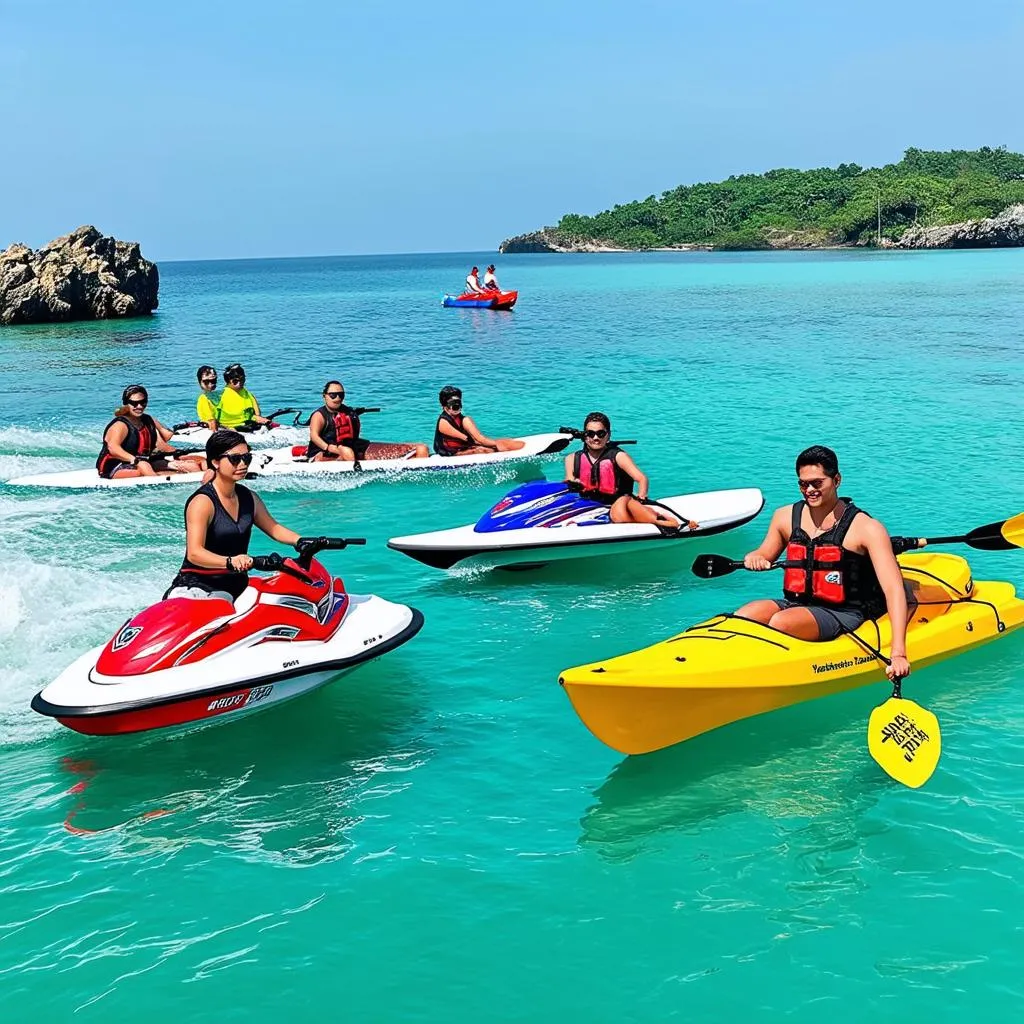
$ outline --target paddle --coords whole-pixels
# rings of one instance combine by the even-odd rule
[[[963,535],[923,538],[892,537],[894,552],[898,554],[910,550],[922,548],[928,545],[962,543],[981,550],[1010,550],[1014,548],[1024,548],[1024,511],[1010,518],[981,526]],[[691,568],[692,573],[700,578],[717,578],[746,567],[744,562],[715,554],[706,554],[697,556]],[[772,568],[785,568],[785,561],[772,562]]]
[[[868,748],[872,757],[889,776],[911,788],[919,788],[933,775],[941,754],[941,731],[936,715],[902,695],[902,678],[894,678],[891,696],[871,712],[868,725]],[[1007,519],[987,524],[962,535],[927,538],[892,537],[894,553],[937,544],[963,543],[980,550],[1005,550],[1024,547],[1024,512]],[[696,557],[691,571],[700,578],[718,578],[745,567],[745,562],[714,554],[706,554]],[[892,661],[851,630],[839,623],[841,629],[886,666]],[[783,559],[772,563],[771,568],[787,567]]]
[[[981,526],[964,535],[929,538],[893,538],[894,548],[898,553],[915,548],[921,548],[931,544],[964,543],[979,550],[1006,550],[1024,547],[1024,511],[1010,518]],[[904,542],[906,546],[896,549],[897,542]]]
[[[936,715],[901,695],[902,678],[895,678],[891,696],[871,712],[867,729],[869,751],[873,759],[895,780],[911,788],[918,788],[930,778],[937,766],[941,753],[941,732]],[[888,664],[888,659],[879,653],[877,656]]]

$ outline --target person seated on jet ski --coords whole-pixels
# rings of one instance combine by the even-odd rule
[[[263,425],[270,422],[267,418],[262,416],[258,402],[255,396],[245,388],[246,375],[244,367],[237,363],[233,363],[224,369],[224,379],[226,386],[221,393],[217,420],[220,427],[237,430],[251,428],[253,424]]]
[[[818,444],[801,452],[796,461],[797,482],[804,499],[776,510],[762,544],[743,558],[746,568],[756,571],[767,570],[785,552],[783,598],[757,600],[744,605],[736,614],[768,625],[784,633],[808,641],[829,641],[860,626],[863,622],[888,612],[892,630],[891,663],[885,670],[890,679],[907,676],[911,668],[905,651],[909,596],[886,528],[849,500],[838,497],[841,479],[836,452]]]
[[[603,412],[593,412],[587,416],[584,425],[584,448],[565,458],[565,482],[573,489],[578,489],[583,497],[609,506],[609,519],[615,523],[644,523],[653,524],[663,529],[674,530],[681,528],[679,520],[652,505],[646,504],[649,484],[647,476],[639,469],[629,455],[610,442],[610,420]],[[688,520],[686,524],[691,530],[698,529],[698,523]],[[638,497],[633,496],[634,482],[638,487]]]
[[[367,458],[378,459],[425,458],[430,455],[426,444],[368,442],[360,437],[361,424],[359,416],[353,407],[344,404],[345,392],[344,385],[338,381],[328,381],[323,390],[324,405],[311,415],[309,423],[310,438],[306,453],[307,458],[317,461],[339,460],[350,462]]]
[[[440,389],[439,398],[442,410],[436,425],[433,446],[433,451],[442,456],[460,456],[515,451],[524,447],[524,442],[517,439],[500,438],[492,439],[483,434],[469,416],[463,414],[462,395],[461,389],[450,385]]]
[[[206,443],[206,456],[214,475],[212,480],[199,488],[189,497],[185,505],[186,553],[180,569],[163,599],[182,597],[198,599],[219,598],[234,602],[248,586],[248,570],[253,563],[248,551],[252,527],[256,526],[277,542],[294,546],[300,538],[298,534],[279,523],[268,512],[261,498],[239,482],[245,479],[253,456],[243,435],[229,429],[218,429]]]
[[[122,392],[122,404],[114,413],[114,417],[104,429],[102,447],[96,462],[98,475],[106,479],[148,476],[158,473],[195,473],[206,469],[205,460],[198,454],[176,454],[176,449],[168,443],[174,432],[145,412],[148,402],[148,391],[141,385],[131,385]]]
[[[483,281],[483,290],[500,292],[501,290],[498,284],[495,274],[495,265],[491,264],[486,269]]]
[[[482,293],[483,291],[479,279],[479,268],[474,265],[466,279],[466,293]]]
[[[211,365],[204,365],[198,368],[196,376],[201,389],[197,399],[197,419],[212,431],[218,430],[219,398],[216,392],[218,378],[216,370]]]

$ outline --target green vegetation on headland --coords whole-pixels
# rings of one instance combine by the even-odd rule
[[[978,150],[929,151],[909,148],[899,163],[867,169],[853,163],[811,170],[777,169],[761,174],[735,175],[722,182],[683,186],[593,215],[565,214],[556,227],[505,241],[502,251],[534,251],[607,247],[638,249],[697,246],[724,249],[792,248],[844,245],[894,244],[911,226],[929,227],[991,217],[1015,203],[1024,203],[1024,155],[985,146]]]

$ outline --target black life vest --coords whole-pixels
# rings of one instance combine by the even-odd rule
[[[140,417],[142,426],[138,427],[126,416],[117,416],[108,423],[103,432],[104,439],[108,430],[117,423],[123,423],[127,429],[127,436],[120,446],[134,456],[143,457],[150,455],[154,451],[157,441],[158,433],[155,421],[146,413]],[[120,458],[111,454],[105,439],[95,465],[100,476],[107,476],[116,467],[124,464]]]
[[[583,485],[583,496],[604,503],[611,504],[621,496],[633,494],[634,480],[617,465],[616,458],[621,449],[613,445],[608,445],[594,461],[586,449],[574,453],[573,474]]]
[[[321,438],[326,445],[341,444],[351,447],[355,447],[352,442],[358,442],[361,428],[360,419],[351,406],[341,405],[335,413],[323,405],[318,411],[324,421],[320,431]],[[310,441],[307,450],[307,457],[311,458],[324,451]]]
[[[463,425],[464,415],[453,416],[444,410],[437,421],[433,443],[434,452],[443,456],[451,456],[475,446],[475,442],[470,438],[468,432]],[[455,429],[466,435],[466,441],[446,435],[440,431],[440,424],[443,420]]]
[[[213,502],[214,516],[208,526],[203,546],[212,553],[226,557],[247,554],[254,520],[254,499],[251,491],[243,485],[236,486],[239,503],[239,513],[237,523],[226,511],[212,482],[197,489],[186,502],[186,523],[188,506],[198,495],[205,495]],[[201,568],[190,561],[186,556],[171,586],[197,587],[207,591],[219,590],[229,592],[236,600],[248,586],[248,574]]]
[[[826,532],[812,539],[802,527],[802,513],[806,503],[802,500],[793,504],[792,511],[792,530],[785,556],[787,566],[784,571],[783,592],[788,600],[801,604],[818,604],[859,609],[867,618],[876,618],[884,612],[886,607],[885,597],[869,556],[855,553],[843,547],[843,542],[857,514],[866,514],[850,500],[845,500],[845,508],[839,520]]]

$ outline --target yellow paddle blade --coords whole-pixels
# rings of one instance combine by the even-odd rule
[[[941,738],[938,720],[934,714],[910,700],[893,696],[872,711],[868,725],[868,744],[871,755],[887,774],[899,782],[911,788],[918,788],[930,778],[938,763],[941,751]]]
[[[1024,547],[1024,513],[1021,513],[1005,521],[1001,530],[1003,537],[1010,543],[1018,547]]]

